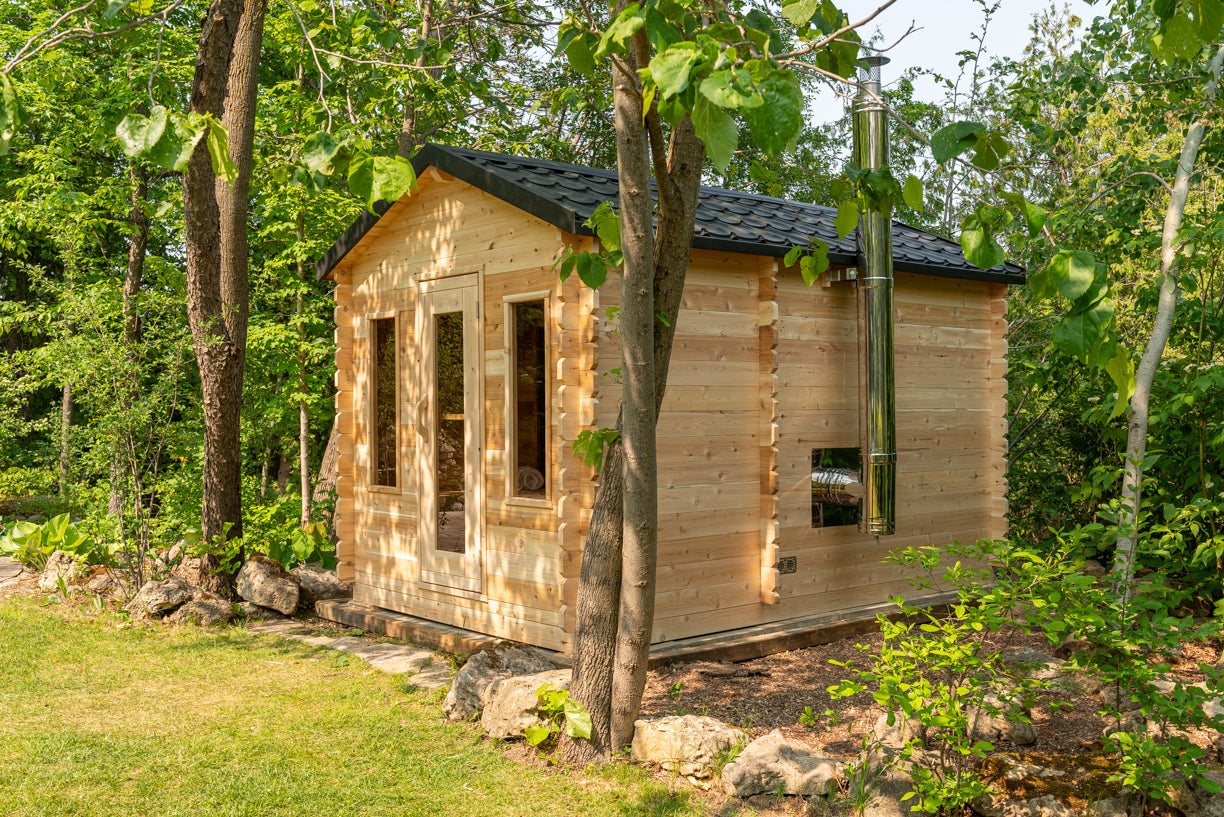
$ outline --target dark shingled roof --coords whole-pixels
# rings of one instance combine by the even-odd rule
[[[593,234],[583,223],[603,201],[618,201],[617,177],[614,172],[561,163],[431,144],[422,148],[412,162],[419,175],[430,165],[497,197],[571,234]],[[781,257],[794,245],[806,245],[813,236],[822,239],[830,246],[829,259],[833,265],[856,265],[855,232],[838,241],[834,224],[834,208],[702,186],[692,246],[698,248]],[[894,220],[893,233],[894,268],[898,271],[1008,283],[1024,283],[1024,271],[1011,263],[984,271],[967,262],[958,244]],[[364,212],[315,265],[319,278],[327,276],[390,206],[389,202],[377,202],[374,213]]]

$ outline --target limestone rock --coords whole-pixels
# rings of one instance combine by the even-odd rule
[[[488,703],[481,711],[481,727],[486,734],[495,738],[510,739],[523,737],[526,728],[533,725],[543,725],[548,719],[539,712],[537,692],[542,685],[550,684],[557,689],[569,690],[571,670],[555,670],[529,675],[520,675],[494,681],[488,689]]]
[[[123,583],[117,571],[106,567],[102,567],[95,570],[87,581],[86,586],[87,591],[93,594],[106,597],[120,597],[123,593]]]
[[[722,768],[721,779],[723,790],[727,795],[744,797],[757,794],[772,793],[780,789],[786,793],[804,796],[824,795],[834,790],[844,771],[844,764],[836,760],[815,755],[807,744],[785,738],[778,729],[750,743],[731,763]]]
[[[862,813],[862,817],[926,817],[925,813],[918,808],[918,799],[914,797],[904,801],[900,799],[914,790],[912,777],[902,770],[890,767],[885,769],[875,783],[875,797]]]
[[[158,616],[175,609],[191,600],[195,593],[195,588],[180,578],[172,577],[164,581],[150,581],[145,583],[125,608],[137,620]]]
[[[1179,810],[1187,817],[1224,817],[1224,793],[1209,793],[1197,780],[1192,784],[1173,787],[1168,798],[1168,804]],[[1224,772],[1217,770],[1204,770],[1199,773],[1201,777],[1210,779],[1224,789]]]
[[[297,577],[285,571],[279,562],[257,553],[252,555],[239,571],[237,578],[237,591],[244,600],[279,611],[284,614],[292,614],[297,608],[300,595],[300,587]]]
[[[300,587],[299,605],[308,610],[313,610],[315,602],[322,600],[353,597],[353,583],[340,581],[335,572],[326,570],[316,565],[301,565],[290,571],[298,580]]]
[[[484,709],[488,702],[487,694],[491,685],[496,681],[518,675],[527,675],[550,671],[556,668],[547,655],[537,648],[505,644],[472,655],[457,673],[443,703],[443,713],[449,721],[468,721]]]
[[[1091,559],[1087,559],[1080,565],[1080,572],[1087,576],[1094,578],[1102,578],[1109,574],[1106,568],[1098,561]]]
[[[1093,804],[1090,817],[1128,817],[1129,812],[1127,807],[1126,802],[1123,798],[1105,798]]]
[[[46,592],[53,592],[59,589],[61,579],[65,586],[71,586],[83,577],[83,571],[73,556],[62,551],[57,550],[49,557],[38,582],[39,589]]]
[[[247,621],[252,622],[264,621],[282,617],[278,611],[249,602],[245,601],[238,604],[238,614]]]
[[[203,627],[208,627],[218,624],[226,623],[232,620],[234,616],[233,604],[212,594],[198,593],[196,598],[180,606],[168,619],[175,623],[191,623]]]
[[[744,731],[727,725],[717,719],[705,716],[683,715],[636,721],[632,749],[633,761],[656,763],[666,770],[700,778],[710,777],[713,772],[711,767],[716,755],[728,752],[733,746],[747,744],[749,737]]]
[[[972,706],[967,709],[969,737],[973,740],[984,740],[990,742],[1001,740],[1009,741],[1017,745],[1029,745],[1036,742],[1038,737],[1036,729],[1032,724],[1019,720],[1020,714],[1016,708],[994,693],[987,693],[983,699],[985,706],[980,707]],[[999,714],[992,714],[991,709],[997,710]]]
[[[1132,699],[1130,692],[1126,688],[1113,684],[1106,684],[1101,687],[1097,694],[1106,708],[1120,712],[1125,713],[1138,709],[1141,705]]]
[[[914,718],[905,718],[901,713],[893,713],[893,725],[888,724],[889,715],[886,713],[879,716],[873,728],[873,736],[886,748],[900,750],[911,740],[915,739],[924,744],[926,739],[926,727],[921,722]]]
[[[1001,655],[1001,661],[1023,676],[1046,681],[1056,680],[1064,675],[1063,669],[1064,661],[1030,648],[1024,648]]]
[[[1007,817],[1053,817],[1075,817],[1075,812],[1071,807],[1059,801],[1052,794],[1025,801],[1019,808],[1012,812],[1004,811]]]

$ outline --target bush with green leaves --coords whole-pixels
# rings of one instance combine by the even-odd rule
[[[1074,633],[1076,649],[1063,669],[1093,674],[1112,691],[1101,710],[1112,719],[1115,731],[1105,739],[1117,753],[1120,768],[1112,778],[1135,789],[1145,797],[1162,797],[1185,781],[1214,790],[1213,780],[1202,776],[1204,751],[1192,742],[1183,730],[1192,727],[1224,731],[1224,716],[1210,703],[1219,701],[1223,686],[1222,671],[1208,664],[1199,664],[1206,682],[1196,686],[1171,673],[1173,662],[1189,643],[1215,643],[1222,631],[1219,619],[1201,620],[1173,614],[1193,591],[1170,588],[1157,573],[1142,575],[1129,590],[1102,585],[1079,573],[1071,573],[1043,589],[1045,630],[1053,634]],[[1081,532],[1058,535],[1062,542],[1075,541]]]
[[[50,469],[13,467],[0,471],[0,500],[48,495],[58,491],[58,478]]]
[[[571,699],[568,691],[556,688],[550,683],[545,683],[536,690],[539,712],[547,718],[545,724],[533,724],[525,729],[525,738],[530,746],[539,746],[559,731],[564,720],[566,734],[572,738],[590,738],[592,726],[590,713],[580,702]]]
[[[39,570],[44,568],[50,556],[58,550],[93,564],[111,564],[116,550],[116,546],[99,543],[75,527],[67,514],[61,514],[42,524],[18,521],[8,527],[0,541],[0,551],[21,563]]]
[[[977,763],[995,749],[993,745],[970,735],[972,707],[992,716],[1027,721],[1022,709],[995,704],[988,692],[1025,704],[1052,684],[1015,671],[1002,659],[1015,634],[1037,630],[1047,604],[1042,587],[1075,571],[1074,565],[1053,556],[1040,556],[1005,542],[980,541],[972,545],[954,544],[903,549],[887,559],[913,576],[911,583],[925,593],[955,593],[945,616],[908,603],[901,595],[893,599],[905,617],[895,620],[881,614],[878,621],[884,638],[880,653],[870,668],[850,667],[853,677],[829,688],[835,699],[867,690],[888,713],[890,726],[899,718],[917,720],[934,748],[933,763],[914,764],[911,769],[919,809],[932,813],[950,813],[991,789],[976,772]],[[915,759],[924,741],[912,736],[900,752],[901,760]]]

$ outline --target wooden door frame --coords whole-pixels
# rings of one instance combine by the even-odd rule
[[[417,396],[414,412],[418,435],[414,470],[417,478],[418,518],[417,529],[419,581],[437,590],[454,595],[480,597],[484,587],[486,493],[485,488],[484,357],[483,318],[480,313],[483,296],[483,275],[475,271],[467,274],[449,276],[419,282],[415,325],[417,350],[415,376]],[[461,298],[471,297],[474,303],[471,321],[464,315],[465,366],[474,378],[470,393],[465,382],[465,433],[470,432],[471,440],[465,440],[465,463],[474,463],[468,495],[473,501],[465,503],[465,553],[459,554],[437,550],[436,525],[430,529],[426,516],[437,511],[427,494],[436,491],[436,473],[428,473],[430,466],[427,455],[433,458],[432,468],[437,468],[436,436],[425,449],[424,434],[435,434],[436,391],[431,367],[436,367],[434,327],[434,296],[453,294]],[[439,562],[459,562],[459,572],[438,570]],[[473,358],[469,365],[467,351],[469,331],[473,332]],[[459,312],[466,313],[468,308],[461,303]]]

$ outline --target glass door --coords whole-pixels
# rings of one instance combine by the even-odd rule
[[[419,552],[422,582],[475,592],[481,590],[482,446],[483,428],[480,371],[478,300],[475,276],[462,276],[423,283],[417,316],[418,362],[418,400],[416,413],[419,487]]]

